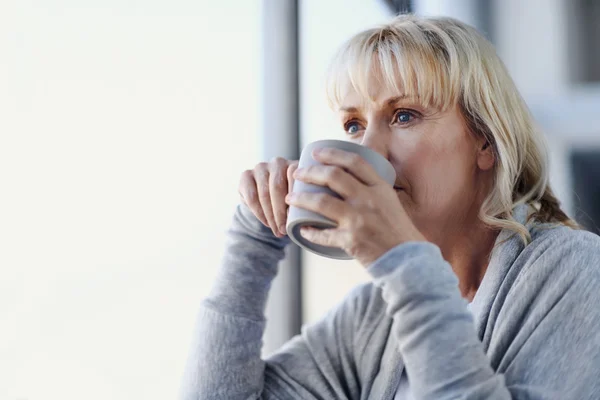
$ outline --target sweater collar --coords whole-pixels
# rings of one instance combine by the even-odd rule
[[[486,341],[486,330],[489,334],[488,326],[495,320],[495,316],[503,304],[494,302],[498,295],[501,285],[506,282],[510,270],[515,260],[523,250],[525,246],[520,236],[507,229],[503,229],[498,236],[484,277],[469,308],[473,312],[476,327],[479,337],[482,341],[486,350],[489,344],[489,337]],[[513,218],[520,223],[526,225],[529,214],[529,206],[525,204],[517,205],[513,210]],[[529,230],[532,226],[527,226]],[[489,319],[492,314],[493,318]],[[511,282],[508,286],[512,286]]]

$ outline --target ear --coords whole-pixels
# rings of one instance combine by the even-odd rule
[[[477,160],[477,164],[480,170],[486,171],[490,169],[494,166],[495,162],[495,155],[493,151],[493,147],[487,139],[483,138],[478,142]]]

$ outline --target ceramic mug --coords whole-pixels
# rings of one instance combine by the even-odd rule
[[[323,246],[310,242],[300,235],[300,229],[305,226],[313,227],[320,229],[334,228],[338,225],[333,221],[317,213],[300,208],[291,206],[287,217],[286,229],[289,237],[302,248],[322,256],[335,259],[346,260],[353,258],[340,248]],[[394,185],[396,174],[394,168],[386,158],[370,148],[351,142],[339,140],[321,140],[308,144],[302,151],[299,162],[298,169],[321,164],[313,158],[312,151],[318,148],[334,148],[357,154],[367,161],[390,186]],[[295,179],[292,191],[297,192],[324,193],[340,198],[337,194],[327,187],[306,183]]]

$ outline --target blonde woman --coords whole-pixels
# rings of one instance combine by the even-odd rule
[[[343,151],[321,150],[314,155],[326,165],[297,171],[294,162],[278,159],[243,173],[239,189],[243,199],[229,232],[230,243],[211,293],[202,303],[194,345],[185,376],[182,399],[600,399],[600,242],[597,236],[580,230],[563,212],[548,183],[548,169],[543,140],[511,78],[490,44],[471,27],[453,19],[400,16],[385,26],[362,32],[350,39],[333,60],[327,93],[348,139],[377,150],[393,164],[398,175],[394,188],[387,186],[363,160]],[[338,222],[339,228],[322,231],[304,230],[303,235],[319,244],[342,247],[365,267],[374,280],[354,289],[341,304],[265,360],[261,358],[261,339],[265,325],[264,308],[269,288],[288,242],[284,229],[288,204],[317,211]],[[325,195],[287,195],[293,178],[329,187],[341,195],[341,199]]]

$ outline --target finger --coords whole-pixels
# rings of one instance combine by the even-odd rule
[[[311,242],[322,246],[333,247],[338,247],[343,248],[343,232],[339,229],[335,228],[325,229],[319,229],[308,227],[303,227],[299,230],[302,237]]]
[[[342,219],[350,214],[350,206],[344,201],[326,193],[293,192],[287,195],[286,200],[287,204],[291,205],[321,214],[325,217],[330,219],[339,224]]]
[[[264,163],[260,163],[255,169],[254,176],[256,183],[259,201],[268,224],[267,224],[272,230],[277,237],[281,236],[278,228],[275,222],[272,206],[270,193],[268,164]]]
[[[286,236],[286,228],[285,226],[287,218],[287,205],[285,202],[285,197],[288,192],[288,183],[286,173],[288,166],[287,160],[280,158],[275,158],[269,165],[269,189],[275,224],[279,233]]]
[[[343,198],[355,197],[360,190],[366,186],[348,172],[337,166],[329,165],[315,165],[305,168],[297,169],[294,176],[298,179],[304,182],[328,187]]]
[[[287,175],[288,183],[288,193],[292,192],[293,190],[295,180],[293,174],[294,176],[294,172],[298,169],[299,161],[296,160],[291,163],[288,167]],[[289,214],[289,205],[287,209],[286,215]]]
[[[365,184],[371,186],[382,182],[383,181],[376,171],[364,158],[357,154],[344,151],[339,149],[331,148],[323,148],[313,150],[313,157],[318,161],[324,164],[338,166],[346,170],[353,175],[360,181]]]
[[[248,170],[243,173],[240,181],[239,190],[238,189],[242,202],[247,205],[260,222],[269,227],[268,222],[265,216],[260,203],[256,187],[256,182],[254,178],[254,174],[252,170]]]
[[[298,161],[294,161],[289,164],[287,171],[288,187],[288,192],[290,192],[293,190],[294,180],[295,182],[294,173],[298,168]]]

